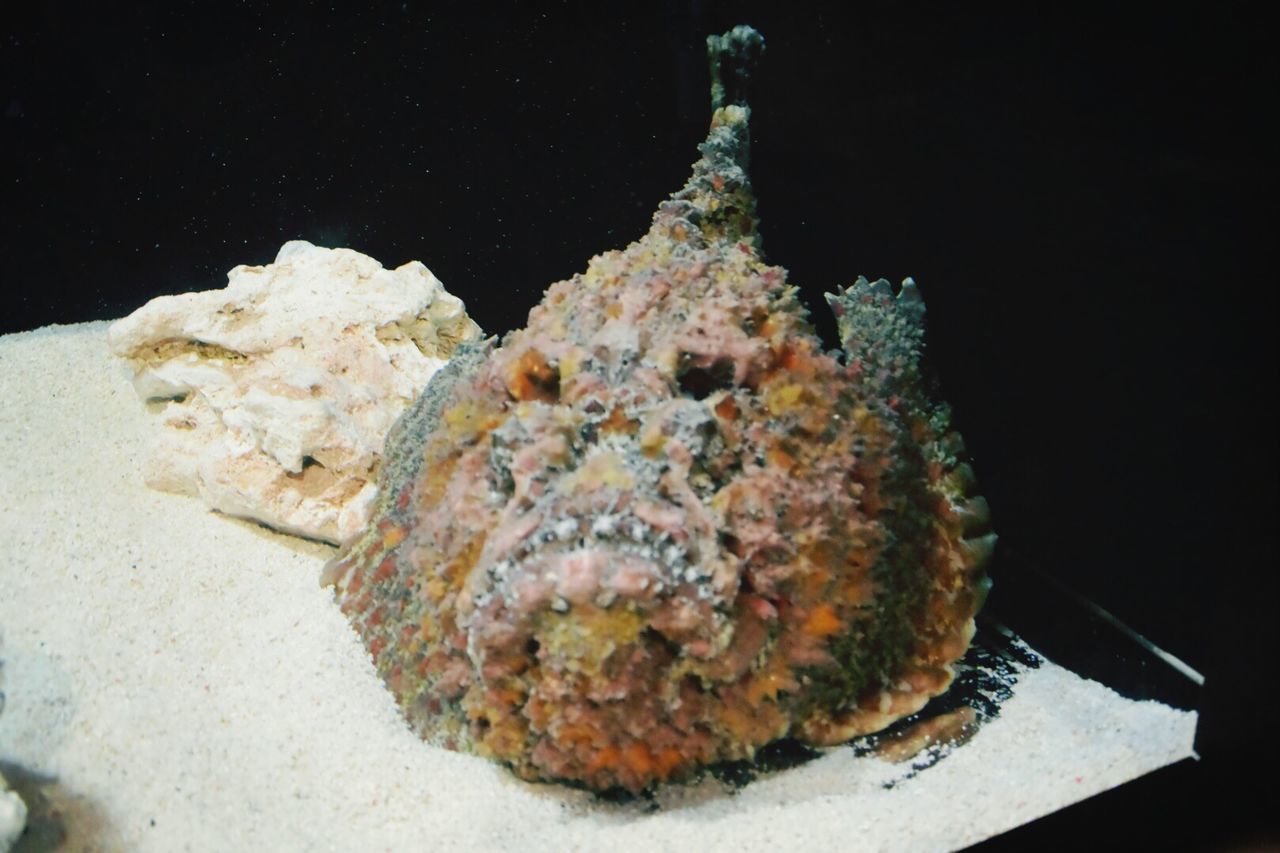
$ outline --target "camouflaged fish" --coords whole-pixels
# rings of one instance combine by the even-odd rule
[[[375,520],[324,572],[411,726],[428,741],[503,761],[521,777],[637,791],[717,761],[750,758],[759,747],[784,736],[823,746],[883,728],[945,690],[972,636],[994,538],[945,406],[933,400],[921,369],[924,305],[914,284],[859,281],[831,296],[844,353],[825,352],[782,269],[763,263],[747,172],[748,126],[744,78],[764,43],[754,29],[742,27],[708,40],[714,77],[712,125],[688,184],[660,206],[642,240],[591,259],[586,272],[550,286],[523,328],[501,343],[464,344],[388,435]]]

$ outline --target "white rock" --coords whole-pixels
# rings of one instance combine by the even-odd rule
[[[367,520],[383,440],[391,424],[446,361],[459,341],[477,339],[481,332],[462,306],[420,262],[413,261],[389,271],[374,259],[349,249],[327,249],[299,240],[284,244],[272,265],[233,268],[226,289],[158,297],[108,329],[111,351],[130,362],[135,390],[146,400],[162,400],[161,428],[143,472],[147,484],[157,489],[200,496],[211,508],[304,536],[337,543],[359,531]]]
[[[27,807],[18,794],[10,789],[4,777],[0,774],[0,853],[10,850],[24,830],[27,816]]]
[[[10,789],[4,776],[0,773],[0,853],[7,853],[16,842],[26,826],[27,807],[18,794]],[[4,699],[3,687],[4,681],[4,660],[0,657],[0,713],[3,713]],[[3,653],[3,637],[0,635],[0,653]]]

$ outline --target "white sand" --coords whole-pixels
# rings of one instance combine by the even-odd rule
[[[7,704],[0,718],[0,761],[52,777],[50,796],[65,804],[72,850],[379,850],[430,849],[615,850],[944,849],[959,848],[1191,755],[1196,716],[1154,703],[1136,703],[1050,664],[1024,673],[999,716],[939,764],[888,790],[881,783],[904,776],[907,769],[840,748],[807,765],[760,779],[732,797],[713,784],[665,791],[660,811],[605,805],[580,792],[523,783],[486,761],[428,747],[406,730],[357,638],[316,578],[331,550],[208,512],[198,501],[146,490],[138,473],[149,417],[105,347],[105,322],[0,336],[0,628],[3,632]]]

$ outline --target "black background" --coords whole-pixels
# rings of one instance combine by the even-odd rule
[[[584,269],[589,256],[640,237],[657,202],[682,184],[708,121],[704,36],[744,21],[763,31],[768,47],[753,95],[753,171],[768,259],[789,269],[825,335],[833,331],[819,294],[858,275],[916,278],[930,307],[930,352],[972,451],[1004,542],[1207,674],[1197,763],[1178,766],[1028,827],[1000,842],[1171,840],[1206,848],[1279,838],[1258,789],[1232,775],[1271,752],[1268,688],[1276,670],[1275,565],[1276,193],[1273,40],[1255,9],[1235,4],[974,8],[969,4],[740,4],[671,1],[617,7],[583,2],[507,5],[271,3],[33,4],[5,11],[1,49],[0,332],[123,316],[158,294],[222,287],[232,265],[268,262],[288,238],[356,248],[391,266],[422,259],[490,333],[519,327],[547,284]]]

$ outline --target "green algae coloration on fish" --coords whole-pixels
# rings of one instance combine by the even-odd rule
[[[837,316],[843,352],[825,352],[783,270],[763,262],[749,177],[746,75],[764,48],[758,32],[741,26],[708,41],[713,74],[712,125],[688,184],[658,208],[648,233],[629,247],[592,258],[585,272],[551,286],[521,329],[494,343],[464,344],[388,435],[375,520],[329,564],[324,574],[410,724],[424,739],[505,762],[521,777],[638,791],[713,763],[746,759],[780,737],[825,746],[885,728],[946,690],[973,635],[994,536],[946,407],[935,400],[922,365],[924,305],[914,284],[858,281],[827,298]]]

